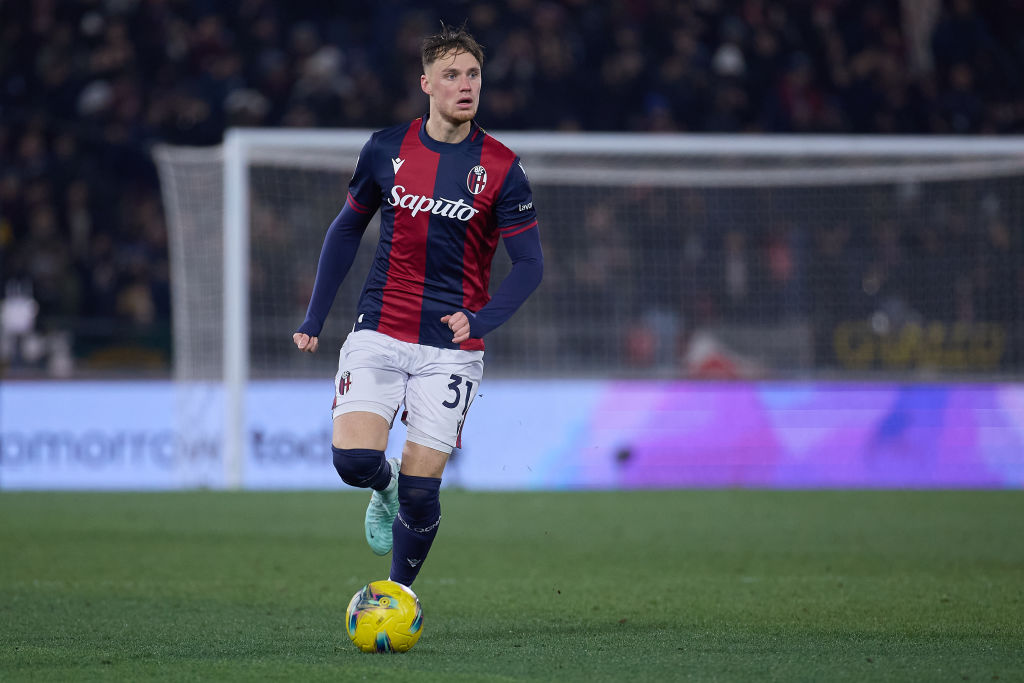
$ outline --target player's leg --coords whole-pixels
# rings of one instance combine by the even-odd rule
[[[441,512],[439,494],[443,471],[450,452],[428,447],[408,440],[403,448],[402,467],[398,488],[399,510],[392,527],[394,547],[391,566],[390,579],[410,587],[419,572],[437,533],[440,521]]]
[[[444,468],[454,447],[459,444],[462,426],[482,377],[482,352],[464,352],[435,349],[429,353],[423,365],[430,370],[429,374],[410,374],[406,398],[408,438],[403,450],[403,459],[398,485],[399,511],[392,528],[394,543],[390,578],[409,587],[414,582],[425,560],[438,530],[441,514],[439,494]]]
[[[352,486],[373,489],[364,524],[367,541],[374,553],[385,555],[392,547],[391,527],[398,510],[397,482],[399,466],[397,459],[390,462],[385,457],[389,431],[405,391],[406,377],[404,372],[394,367],[390,360],[395,355],[386,348],[391,340],[376,333],[360,330],[349,335],[341,351],[335,385],[334,419],[332,445],[334,465],[343,481]]]
[[[398,477],[400,465],[397,459],[387,460],[385,456],[390,425],[383,417],[374,413],[358,411],[339,415],[334,421],[332,444],[335,466],[344,482],[354,486],[374,489],[364,517],[364,532],[368,544],[375,554],[386,555],[392,548],[392,524],[398,512]]]
[[[385,488],[390,480],[389,466],[383,454],[387,446],[390,424],[383,416],[371,412],[355,411],[341,414],[334,418],[332,442],[333,460],[339,475],[345,483],[355,487],[379,490]]]

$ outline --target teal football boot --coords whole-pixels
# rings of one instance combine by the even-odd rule
[[[400,461],[392,457],[389,461],[391,468],[391,479],[387,488],[382,491],[373,491],[366,513],[364,525],[367,543],[376,555],[385,555],[392,550],[393,542],[392,525],[399,509],[398,486],[398,477],[400,469]]]

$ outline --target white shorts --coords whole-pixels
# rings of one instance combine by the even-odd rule
[[[334,418],[349,412],[370,412],[380,415],[392,425],[399,407],[405,404],[402,421],[408,426],[408,440],[449,453],[455,447],[461,447],[461,432],[467,414],[482,381],[484,352],[439,348],[401,341],[373,330],[360,330],[349,333],[340,351],[339,368],[335,380]]]

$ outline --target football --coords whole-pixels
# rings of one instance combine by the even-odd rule
[[[352,597],[346,612],[347,633],[354,644],[363,652],[406,652],[416,644],[422,632],[422,610],[419,600],[412,590],[398,583],[388,580],[381,580],[368,583]]]

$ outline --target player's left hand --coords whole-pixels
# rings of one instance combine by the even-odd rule
[[[454,334],[452,342],[458,344],[468,340],[470,333],[470,324],[468,318],[462,310],[453,314],[447,315],[441,318],[441,322],[447,324]]]
[[[300,332],[295,332],[293,335],[293,341],[298,349],[303,352],[314,353],[318,350],[318,337],[314,336],[310,336]]]

